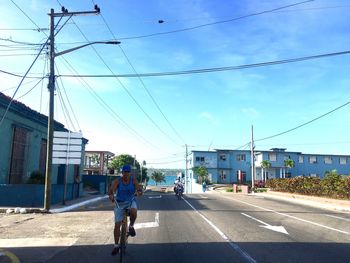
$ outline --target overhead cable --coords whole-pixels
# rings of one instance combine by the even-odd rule
[[[142,38],[151,37],[168,34],[177,33],[196,29],[200,28],[214,25],[224,23],[226,23],[246,18],[260,15],[277,11],[284,9],[314,1],[315,0],[307,0],[309,1],[304,1],[276,8],[246,15],[235,18],[208,23],[195,26],[186,28],[169,31],[165,32],[161,32],[152,34],[138,36],[122,38],[118,39],[120,40],[137,39]]]
[[[12,96],[10,101],[0,121],[0,127],[2,123],[9,110],[10,106],[11,106],[15,96],[19,89],[19,88],[23,82],[26,77],[26,76],[29,72],[39,57],[47,42],[49,41],[49,37],[46,41],[45,45],[44,44],[38,53],[36,57],[28,69],[25,74],[22,78],[13,95]]]
[[[133,74],[121,74],[105,75],[101,74],[93,75],[71,75],[63,74],[58,76],[63,77],[67,77],[96,78],[112,78],[116,77],[120,78],[125,77],[125,78],[140,77],[154,77],[175,75],[194,74],[200,74],[213,72],[238,70],[259,67],[273,66],[274,65],[292,63],[303,61],[318,59],[328,57],[334,56],[349,55],[350,51],[344,51],[340,52],[336,52],[310,56],[281,60],[265,62],[249,64],[247,64],[236,66],[219,67],[199,69],[188,70],[168,72],[145,73]]]
[[[273,138],[287,133],[302,127],[313,122],[326,116],[350,104],[350,101],[347,102],[343,104],[344,105],[339,106],[332,110],[313,119],[309,121],[297,126],[293,128],[277,134],[263,138],[255,140],[254,140],[255,142],[260,141],[261,141]]]
[[[116,79],[121,86],[126,92],[129,96],[139,108],[145,115],[154,125],[159,131],[175,144],[177,145],[177,142],[172,138],[165,132],[161,128],[151,117],[144,109],[131,93],[120,80],[121,79],[117,78]],[[92,45],[91,47],[102,62],[111,73],[114,73],[110,67],[109,67],[105,61],[101,56],[94,46]],[[77,24],[75,23],[73,19],[72,20],[77,28],[85,39],[87,41],[88,41],[87,37],[85,35],[81,30]],[[59,1],[57,0],[57,2],[61,5]]]
[[[175,128],[171,123],[168,118],[167,118],[157,102],[146,86],[141,77],[139,76],[138,78],[142,86],[150,98],[169,126],[172,130],[185,145],[185,141],[184,140]],[[121,45],[118,45],[124,56],[132,69],[137,76],[138,74],[138,73],[124,50]],[[107,22],[102,14],[100,14],[103,21],[109,31],[113,37],[113,38],[117,39],[116,38],[114,34],[109,26]],[[95,6],[95,4],[94,0],[92,0],[92,2]]]

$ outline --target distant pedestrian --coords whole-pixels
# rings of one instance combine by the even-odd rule
[[[206,182],[204,181],[203,180],[202,187],[203,192],[207,191],[206,190]]]

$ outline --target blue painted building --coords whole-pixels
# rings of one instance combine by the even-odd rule
[[[38,189],[43,189],[43,185],[39,186],[31,186],[27,185],[29,177],[33,172],[45,175],[46,163],[47,131],[47,126],[48,120],[47,116],[33,110],[22,103],[14,100],[0,92],[0,130],[0,205],[13,205],[13,199],[20,205],[25,205],[24,202],[29,199],[25,195],[30,196],[32,200],[30,201],[29,205],[40,205],[44,200],[35,198],[36,194],[32,193]],[[66,170],[66,164],[54,164],[52,168],[52,184],[53,190],[52,195],[52,202],[59,201],[62,195],[58,193],[59,197],[55,197],[54,189],[59,189],[58,192],[62,190],[65,174],[67,171],[67,184],[73,187],[73,183],[77,189],[76,180],[82,173],[82,166],[85,148],[88,140],[83,138],[82,143],[81,160],[81,164],[76,164],[68,165]],[[54,121],[54,131],[68,131],[63,124]],[[69,194],[68,199],[76,196]],[[10,194],[15,193],[15,198]],[[11,101],[11,106],[7,109]]]
[[[275,178],[282,178],[300,176],[317,176],[322,178],[326,171],[336,170],[340,174],[350,174],[350,155],[304,154],[300,152],[289,152],[282,148],[272,148],[274,149],[263,151],[254,151],[255,160],[254,163],[255,180],[261,180]],[[203,166],[207,168],[211,182],[225,184],[243,182],[251,182],[252,178],[251,159],[251,154],[250,150],[218,150],[212,151],[192,151],[190,161],[190,168]],[[292,160],[294,164],[292,168],[285,167],[285,160]],[[261,162],[265,160],[269,161],[270,167],[263,169]],[[191,170],[189,172],[190,178],[196,177]]]

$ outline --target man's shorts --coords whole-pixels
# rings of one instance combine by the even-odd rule
[[[133,208],[137,209],[137,207],[136,200],[132,200],[131,203],[131,206],[130,203],[130,202],[117,202],[115,207],[114,210],[115,223],[120,222],[123,220],[123,212],[124,208],[128,207],[130,205],[130,209],[131,208]]]

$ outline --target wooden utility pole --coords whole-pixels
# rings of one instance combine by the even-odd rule
[[[68,10],[63,7],[60,13],[55,13],[53,8],[51,9],[49,14],[50,18],[50,47],[49,51],[50,63],[50,70],[48,87],[49,93],[49,111],[48,122],[47,145],[46,165],[45,180],[45,185],[44,208],[45,211],[49,211],[51,204],[51,188],[52,166],[53,140],[54,124],[54,102],[55,80],[55,73],[54,69],[55,57],[62,55],[75,50],[92,44],[99,43],[108,43],[104,42],[93,42],[74,48],[61,52],[55,53],[55,31],[54,17],[58,17],[82,15],[93,14],[95,15],[100,13],[100,8],[95,4],[95,11],[72,12],[68,12]]]

